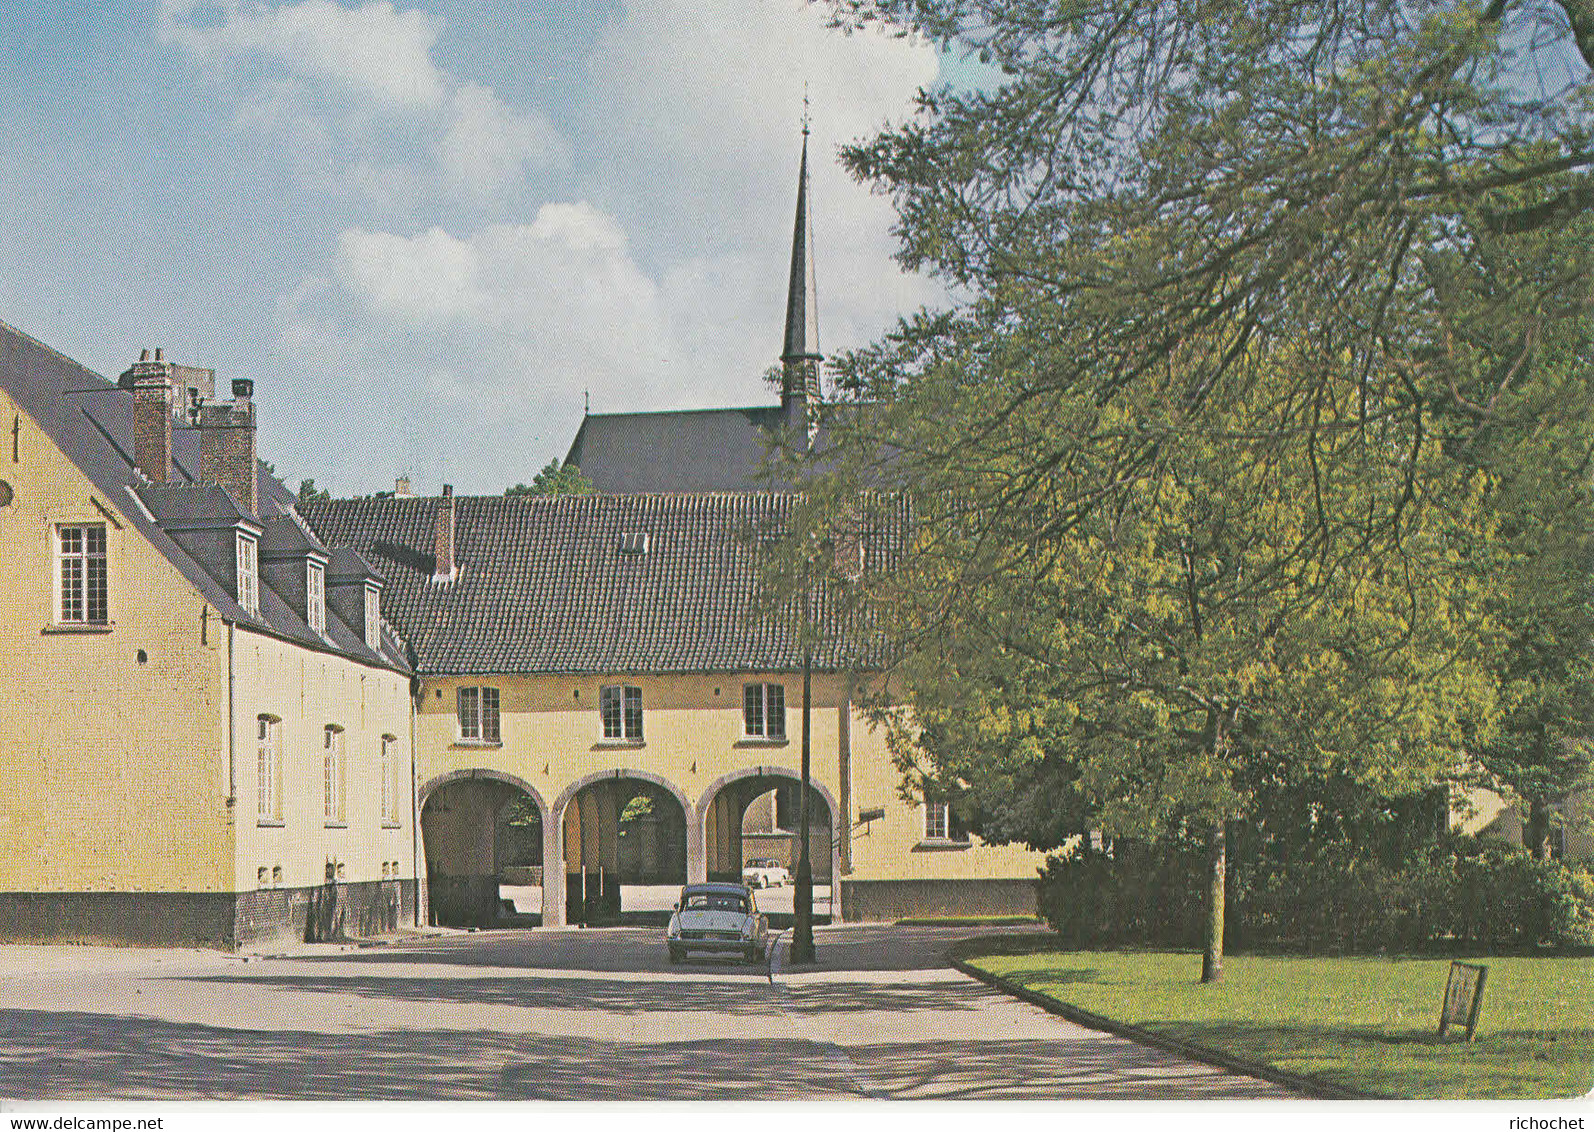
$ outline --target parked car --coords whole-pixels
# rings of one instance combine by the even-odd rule
[[[780,887],[790,883],[791,878],[787,868],[774,859],[749,859],[742,873],[742,880],[749,888]]]
[[[669,922],[666,939],[670,963],[677,963],[689,952],[739,955],[750,963],[764,959],[768,943],[768,920],[758,910],[752,892],[744,885],[729,883],[706,883],[685,885]]]

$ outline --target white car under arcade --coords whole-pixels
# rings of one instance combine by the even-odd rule
[[[742,882],[750,888],[782,887],[790,883],[790,872],[775,859],[750,859],[742,873]]]
[[[677,963],[690,952],[738,956],[749,962],[762,961],[768,945],[768,920],[758,910],[752,892],[744,885],[732,883],[701,883],[685,885],[669,922],[666,939],[670,962]]]

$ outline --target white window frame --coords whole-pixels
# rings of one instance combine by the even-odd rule
[[[258,548],[256,539],[251,535],[238,531],[235,536],[235,549],[236,571],[235,582],[238,603],[253,617],[259,617],[258,579]]]
[[[501,698],[499,688],[490,686],[461,686],[456,695],[458,742],[467,744],[501,745]]]
[[[607,685],[600,688],[599,704],[600,714],[600,730],[603,741],[619,743],[641,743],[644,739],[644,715],[642,691],[638,685]]]
[[[923,804],[923,828],[925,841],[938,842],[950,845],[970,845],[970,837],[966,832],[959,836],[953,836],[951,811],[949,802],[926,800]]]
[[[337,724],[327,724],[323,730],[323,771],[324,817],[325,824],[331,828],[346,825],[345,781],[345,729]]]
[[[64,625],[109,626],[108,534],[104,523],[76,523],[57,525],[55,536],[55,610],[57,623]]]
[[[375,586],[365,585],[364,591],[365,642],[374,651],[380,651],[380,618],[379,591]]]
[[[395,827],[399,825],[398,804],[398,782],[397,737],[390,734],[383,734],[380,739],[381,817],[384,825]]]
[[[257,823],[264,825],[277,825],[282,823],[282,767],[281,718],[263,712],[257,718]]]
[[[325,593],[325,577],[323,565],[313,561],[306,561],[306,604],[307,622],[312,631],[322,635],[326,634]]]
[[[743,706],[743,733],[745,738],[772,741],[783,741],[787,740],[784,684],[777,683],[750,683],[744,685]]]

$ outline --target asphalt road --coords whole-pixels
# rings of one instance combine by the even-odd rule
[[[1282,1097],[1280,1089],[1069,1024],[952,972],[942,957],[956,930],[840,925],[818,933],[819,967],[775,973],[718,960],[669,966],[658,929],[498,931],[446,936],[358,950],[314,951],[251,959],[202,953],[118,953],[85,948],[23,951],[0,948],[0,1097],[19,1099],[604,1100],[991,1099],[1143,1099]]]

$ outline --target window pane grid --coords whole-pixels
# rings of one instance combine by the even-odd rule
[[[106,532],[103,526],[89,525],[58,528],[59,567],[59,618],[62,623],[108,624],[108,577]]]
[[[381,741],[380,773],[381,781],[381,815],[386,820],[396,819],[396,768],[394,754],[395,740],[389,736],[384,736]]]
[[[280,818],[280,753],[277,721],[261,715],[257,722],[257,736],[258,740],[257,761],[258,786],[257,791],[257,818],[275,820]]]
[[[344,819],[343,776],[343,732],[334,726],[328,726],[324,732],[324,819],[330,823],[341,823]]]
[[[786,736],[784,686],[779,684],[750,684],[744,686],[744,732],[747,736],[782,740]]]
[[[600,714],[603,738],[607,740],[619,740],[640,741],[643,737],[643,709],[641,688],[633,686],[603,686],[600,690]]]
[[[240,605],[252,615],[258,615],[258,599],[256,553],[255,539],[240,534],[236,538],[236,579],[237,599]]]
[[[600,709],[603,737],[607,739],[619,739],[623,736],[621,689],[615,685],[600,689]]]
[[[319,633],[325,633],[324,576],[322,566],[310,562],[307,566],[307,606],[308,622],[311,629]]]
[[[458,717],[461,737],[465,739],[480,739],[479,689],[471,686],[458,689]]]
[[[627,686],[624,691],[624,703],[625,709],[624,724],[625,738],[629,740],[641,740],[643,735],[642,697],[640,688]]]
[[[480,733],[482,739],[494,742],[500,741],[499,689],[490,687],[482,687],[480,691],[481,714]]]

